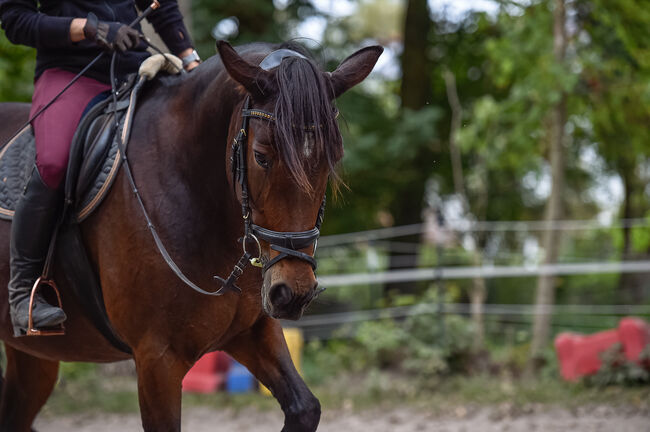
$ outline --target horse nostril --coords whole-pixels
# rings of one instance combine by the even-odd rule
[[[320,290],[318,281],[314,281],[308,296],[310,301],[316,297],[321,293],[323,289],[321,289]]]
[[[290,288],[284,283],[280,283],[271,287],[270,298],[271,303],[276,307],[280,307],[288,305],[291,301],[293,296]]]

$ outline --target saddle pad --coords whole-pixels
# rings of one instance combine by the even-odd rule
[[[16,204],[31,174],[34,164],[36,152],[33,132],[31,126],[27,126],[0,151],[0,218],[11,220],[14,214]]]
[[[0,151],[0,218],[9,220],[13,218],[15,207],[34,168],[36,152],[34,134],[30,125],[24,129]],[[89,216],[99,205],[109,190],[115,178],[121,161],[116,140],[123,130],[124,123],[122,120],[117,134],[107,134],[106,127],[90,128],[100,135],[96,137],[85,137],[91,145],[102,139],[110,139],[110,143],[99,144],[95,147],[105,147],[101,151],[105,156],[94,158],[92,167],[84,166],[83,171],[90,174],[89,178],[78,177],[77,181],[85,186],[76,197],[75,208],[76,219],[80,221]],[[96,121],[105,121],[105,118],[99,117]]]

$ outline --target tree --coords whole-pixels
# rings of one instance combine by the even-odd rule
[[[578,2],[577,9],[581,27],[589,34],[589,41],[579,47],[584,66],[583,79],[588,90],[587,96],[589,117],[593,125],[593,140],[598,143],[598,149],[611,170],[618,174],[623,184],[624,192],[621,217],[627,220],[645,217],[650,211],[650,205],[645,189],[649,181],[645,167],[650,156],[650,96],[645,89],[650,73],[650,47],[644,41],[650,38],[650,31],[645,23],[650,17],[650,13],[643,3],[636,0],[609,2],[591,0]],[[627,273],[620,276],[618,289],[620,302],[636,304],[642,302],[650,291],[650,278],[648,273]],[[623,226],[622,260],[642,260],[650,256],[650,248],[642,229]]]
[[[449,138],[449,150],[451,158],[452,174],[455,194],[460,200],[463,207],[463,213],[468,216],[472,214],[466,190],[461,153],[457,143],[457,135],[461,127],[463,112],[457,90],[455,75],[448,69],[443,69],[443,75],[446,86],[447,97],[452,111]],[[478,352],[484,350],[485,330],[483,307],[487,294],[485,279],[481,277],[474,277],[469,294],[471,305],[470,311],[474,326],[474,332],[473,351]],[[471,240],[471,246],[472,265],[477,266],[483,265],[482,252],[482,243],[477,231],[470,231],[467,235]],[[479,211],[478,215],[483,215],[487,202],[487,179],[485,178],[478,189],[479,202],[475,203],[474,209]],[[479,158],[479,164],[474,168],[485,176],[486,170],[484,158]]]
[[[242,44],[256,41],[271,42],[280,42],[291,38],[290,29],[295,28],[301,20],[319,13],[309,0],[300,0],[281,2],[274,2],[266,0],[241,0],[237,1],[221,0],[193,0],[192,4],[193,14],[193,25],[195,37],[199,51],[206,57],[215,53],[215,38],[225,38],[236,44]],[[235,27],[230,35],[222,35],[214,32],[216,26],[225,20],[231,20]]]
[[[403,33],[401,63],[402,76],[400,85],[401,117],[405,118],[414,116],[416,112],[421,111],[432,102],[431,93],[431,76],[432,64],[429,54],[429,36],[433,28],[432,22],[427,0],[409,0],[406,4],[406,10],[403,25]],[[390,212],[394,224],[403,225],[421,222],[425,188],[424,189],[426,174],[433,168],[432,149],[426,145],[428,140],[410,143],[417,149],[412,153],[417,159],[410,162],[422,168],[423,175],[421,179],[411,178],[408,184],[404,185],[397,191],[396,200],[391,203]],[[390,269],[404,268],[401,258],[402,254],[393,250],[390,254]],[[401,283],[388,283],[384,288],[386,292],[397,291],[403,291],[411,286]],[[417,259],[413,259],[411,266],[416,266]],[[427,167],[426,162],[431,163]]]
[[[432,62],[429,55],[430,42],[429,35],[433,28],[433,23],[427,0],[408,0],[403,29],[403,49],[401,60],[402,77],[401,82],[401,104],[403,109],[418,110],[431,103],[431,78]]]
[[[559,88],[559,98],[551,113],[549,121],[549,161],[551,169],[551,190],[544,217],[546,228],[543,238],[544,257],[543,265],[556,264],[559,252],[559,231],[554,229],[554,222],[561,219],[563,215],[563,196],[565,185],[565,150],[567,143],[565,128],[567,121],[567,95],[566,90]],[[546,274],[539,276],[537,285],[535,303],[535,311],[531,349],[532,368],[540,357],[549,340],[551,315],[547,313],[548,307],[554,304],[555,298],[555,276]],[[556,62],[561,68],[565,68],[566,53],[568,45],[566,27],[566,7],[565,0],[553,0],[553,51]]]

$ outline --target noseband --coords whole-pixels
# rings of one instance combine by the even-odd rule
[[[326,199],[324,195],[315,223],[315,227],[310,230],[297,232],[275,231],[257,225],[252,222],[252,213],[249,203],[249,193],[247,177],[247,155],[249,124],[251,117],[275,123],[275,116],[271,113],[262,110],[250,108],[250,96],[247,95],[242,112],[242,126],[233,142],[231,152],[231,165],[233,180],[240,184],[241,190],[241,202],[244,227],[244,236],[242,240],[243,255],[235,266],[227,279],[216,276],[214,278],[223,284],[216,294],[222,294],[229,291],[242,292],[235,284],[238,278],[242,275],[245,268],[248,264],[262,268],[263,273],[283,259],[288,258],[296,258],[308,262],[314,271],[318,266],[313,256],[300,251],[314,244],[314,254],[323,221]],[[275,51],[267,56],[260,65],[263,69],[267,70],[279,65],[283,58],[292,56],[305,58],[301,54],[290,50],[283,49]],[[280,253],[269,261],[262,257],[260,240],[269,243],[272,250]],[[258,257],[253,257],[247,250],[246,245],[248,241],[254,242],[258,250]]]

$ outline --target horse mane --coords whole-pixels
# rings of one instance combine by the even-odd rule
[[[325,158],[336,187],[338,179],[335,171],[336,165],[343,155],[342,139],[336,119],[336,113],[333,103],[334,93],[329,81],[310,53],[302,46],[293,42],[287,42],[276,48],[288,48],[303,54],[307,58],[289,57],[282,60],[275,73],[277,96],[274,111],[276,117],[275,140],[276,151],[298,185],[307,192],[312,192],[311,175],[318,162]],[[312,147],[309,152],[305,151],[306,140],[310,140]]]

